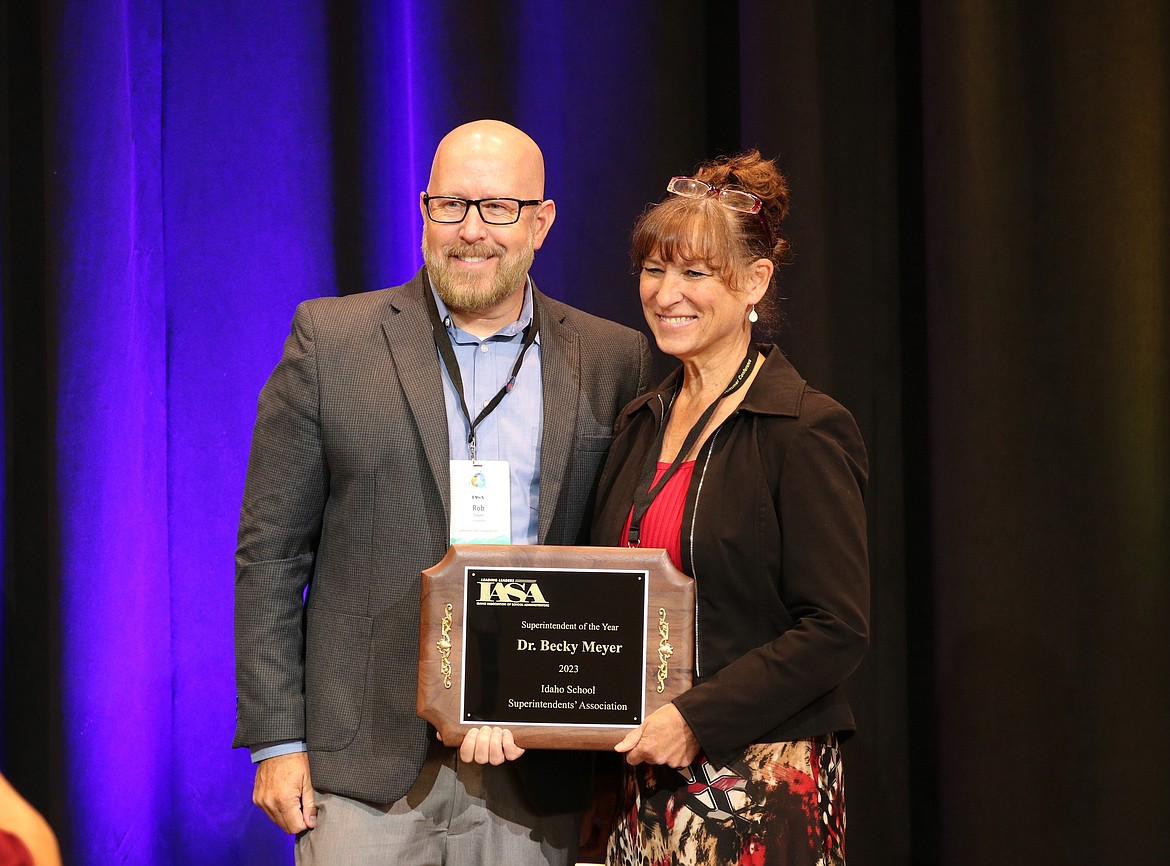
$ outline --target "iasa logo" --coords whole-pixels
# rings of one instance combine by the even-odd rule
[[[488,578],[480,578],[478,582],[479,590],[477,605],[533,606],[547,607],[549,606],[536,580],[517,579],[503,580]]]

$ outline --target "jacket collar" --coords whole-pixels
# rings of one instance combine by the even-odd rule
[[[758,344],[757,348],[766,358],[739,407],[739,411],[748,411],[756,414],[798,417],[807,384],[775,344]],[[661,422],[664,408],[669,405],[681,381],[682,369],[680,365],[656,388],[633,401],[627,409],[627,414],[632,415],[645,408],[652,412],[657,421]]]

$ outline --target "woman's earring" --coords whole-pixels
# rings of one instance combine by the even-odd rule
[[[749,311],[747,318],[750,323],[755,323],[758,321],[759,317],[753,305]]]

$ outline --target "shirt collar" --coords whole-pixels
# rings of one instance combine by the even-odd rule
[[[534,303],[532,282],[530,276],[526,276],[522,308],[518,319],[506,325],[485,340],[497,337],[512,338],[521,334],[524,330],[531,323]],[[428,275],[427,280],[429,289],[434,297],[439,317],[450,336],[454,338],[458,336],[467,337],[471,336],[457,327],[450,317],[449,311],[444,302],[435,289]],[[537,343],[541,342],[539,331],[534,339]]]

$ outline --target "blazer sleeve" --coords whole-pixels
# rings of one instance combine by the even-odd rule
[[[638,366],[637,386],[634,390],[634,396],[631,400],[649,390],[651,386],[652,362],[647,336],[639,331],[637,337],[639,359]]]
[[[329,483],[329,473],[324,454],[319,406],[319,382],[311,301],[299,305],[280,361],[260,394],[241,511],[236,557],[234,628],[237,688],[237,723],[234,747],[305,738],[304,672],[304,592],[311,578]]]

